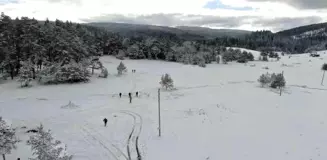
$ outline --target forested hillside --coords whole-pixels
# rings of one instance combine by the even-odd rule
[[[106,26],[106,23],[99,23],[96,28],[93,24],[78,24],[56,20],[55,22],[43,21],[39,21],[25,17],[13,19],[1,13],[0,26],[0,72],[2,77],[9,77],[13,78],[19,76],[22,82],[31,77],[45,83],[60,83],[88,81],[90,67],[100,69],[105,73],[105,69],[98,60],[97,56],[106,55],[113,55],[120,59],[127,57],[134,59],[157,59],[184,63],[189,64],[196,64],[202,66],[216,60],[217,55],[226,55],[232,52],[225,49],[225,47],[241,47],[265,52],[272,51],[283,51],[291,54],[298,53],[302,53],[309,50],[321,49],[325,49],[326,37],[322,36],[313,36],[298,38],[290,37],[292,31],[282,32],[275,34],[269,31],[261,31],[253,32],[244,36],[228,36],[213,38],[209,38],[182,30],[165,27],[142,26],[134,25],[135,29],[128,27],[123,28],[124,32],[116,32],[120,25],[117,24],[113,27]],[[242,54],[236,50],[236,57],[228,59],[244,61],[248,57],[247,53]]]

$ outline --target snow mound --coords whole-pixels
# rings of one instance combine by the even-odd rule
[[[67,105],[61,106],[61,108],[66,109],[70,109],[79,108],[79,106],[75,104],[70,101],[69,102]]]

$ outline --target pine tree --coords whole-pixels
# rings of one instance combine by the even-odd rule
[[[263,87],[271,82],[271,78],[269,74],[268,73],[266,74],[262,74],[258,80],[258,81],[261,85]]]
[[[125,70],[127,69],[123,62],[120,62],[120,63],[117,68],[118,74],[118,75],[122,75],[123,71],[127,71]]]
[[[45,131],[42,124],[36,129],[37,133],[31,136],[27,142],[27,145],[30,145],[33,152],[33,156],[35,156],[35,158],[30,158],[30,160],[72,160],[73,156],[67,154],[66,149],[68,147],[62,147],[62,143],[58,140],[54,140],[50,131],[51,130]]]
[[[3,159],[3,160],[7,159],[5,157],[6,154],[10,154],[12,150],[12,149],[16,149],[16,145],[19,141],[17,137],[16,138],[16,133],[15,129],[14,129],[7,125],[5,121],[0,116],[0,154],[2,155]]]
[[[270,85],[272,88],[277,88],[277,87],[281,88],[285,86],[286,82],[284,77],[283,74],[280,73],[276,75],[274,73],[271,77],[272,81]]]
[[[162,75],[160,83],[164,89],[165,88],[166,90],[170,89],[173,89],[174,86],[173,81],[170,75],[166,73],[165,75]]]

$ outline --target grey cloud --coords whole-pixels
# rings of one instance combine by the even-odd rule
[[[327,9],[327,0],[249,0],[247,1],[258,2],[280,2],[288,4],[295,7],[295,8],[302,9]]]
[[[312,16],[308,17],[290,18],[285,18],[265,19],[261,17],[248,16],[234,17],[226,17],[203,15],[194,15],[172,14],[157,14],[134,16],[128,16],[116,14],[107,14],[109,15],[104,15],[90,18],[81,20],[85,22],[117,22],[121,23],[142,24],[154,25],[167,26],[204,26],[224,28],[230,29],[231,28],[239,28],[243,25],[250,25],[256,28],[264,29],[268,30],[277,31],[314,23],[318,23],[322,21],[321,17]]]

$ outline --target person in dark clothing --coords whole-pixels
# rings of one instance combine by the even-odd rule
[[[20,160],[20,158],[17,158],[17,160]]]
[[[132,96],[130,92],[129,95],[130,103],[132,103]]]
[[[122,95],[122,94],[123,93],[119,93],[120,99]]]
[[[138,97],[138,92],[136,92],[136,97]]]
[[[104,122],[104,126],[106,127],[108,121],[105,117],[103,120]]]

